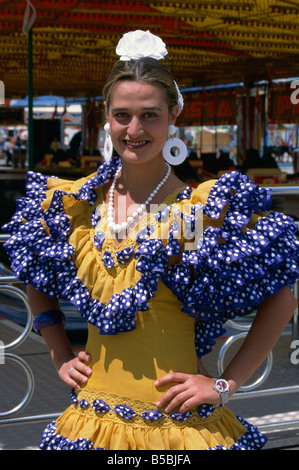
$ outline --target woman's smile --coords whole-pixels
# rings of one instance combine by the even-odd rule
[[[149,141],[145,140],[138,141],[126,140],[125,138],[124,142],[127,148],[130,149],[137,150],[143,148],[147,145]]]

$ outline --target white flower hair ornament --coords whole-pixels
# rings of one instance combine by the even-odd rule
[[[145,57],[150,57],[154,58],[158,60],[163,59],[168,53],[164,42],[158,36],[154,35],[149,31],[136,30],[124,34],[120,40],[116,48],[116,53],[120,56],[120,60],[124,61],[128,61],[132,59],[137,59]]]
[[[154,35],[149,31],[136,30],[124,34],[120,40],[116,48],[116,52],[120,57],[120,61],[125,61],[134,60],[146,57],[150,57],[159,60],[164,59],[168,53],[165,44],[160,37]],[[176,82],[174,82],[178,93],[178,103],[179,107],[178,116],[181,112],[184,105],[184,101]]]

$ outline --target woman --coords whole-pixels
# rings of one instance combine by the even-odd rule
[[[173,160],[166,141],[182,104],[176,84],[164,64],[153,57],[131,59],[126,52],[115,66],[104,89],[107,125],[106,130],[118,155],[110,160],[101,166],[96,174],[75,182],[28,173],[28,197],[20,202],[16,217],[5,227],[13,235],[6,245],[16,275],[27,283],[28,298],[35,318],[35,327],[43,333],[59,375],[72,389],[70,407],[54,422],[47,427],[42,438],[41,449],[149,449],[156,450],[225,449],[259,449],[267,441],[254,427],[234,415],[224,404],[252,374],[274,345],[297,305],[289,288],[297,277],[295,224],[282,214],[268,214],[269,200],[267,191],[257,188],[238,172],[229,173],[219,180],[202,184],[193,190],[182,183],[170,170],[163,157]],[[243,346],[218,381],[208,375],[200,359],[210,351],[215,338],[223,334],[226,319],[248,313],[257,308],[258,312]],[[58,296],[73,302],[88,323],[88,338],[86,349],[75,356],[63,330],[64,317],[59,309]],[[161,52],[161,40],[149,33],[136,32],[123,36],[129,43],[128,50],[144,49],[147,44]],[[124,48],[124,43],[120,42],[118,51]]]

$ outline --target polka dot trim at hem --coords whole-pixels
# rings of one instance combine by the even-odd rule
[[[101,447],[94,448],[93,444],[89,439],[79,438],[73,441],[56,433],[57,429],[54,421],[47,426],[42,435],[42,441],[39,447],[42,450],[105,450],[105,448]],[[252,425],[242,418],[237,417],[244,427],[247,428],[246,432],[242,435],[240,439],[228,448],[221,445],[205,449],[208,450],[261,450],[267,442],[268,439],[258,431],[256,427]],[[154,450],[153,448],[148,450]]]

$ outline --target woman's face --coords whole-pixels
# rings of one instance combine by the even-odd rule
[[[107,113],[107,121],[110,125],[110,133],[114,148],[122,159],[133,163],[144,162],[158,157],[162,159],[162,149],[167,138],[168,126],[175,123],[177,112],[176,105],[170,113],[169,108],[166,98],[166,92],[159,87],[147,83],[134,81],[120,81],[113,90],[109,109]]]

